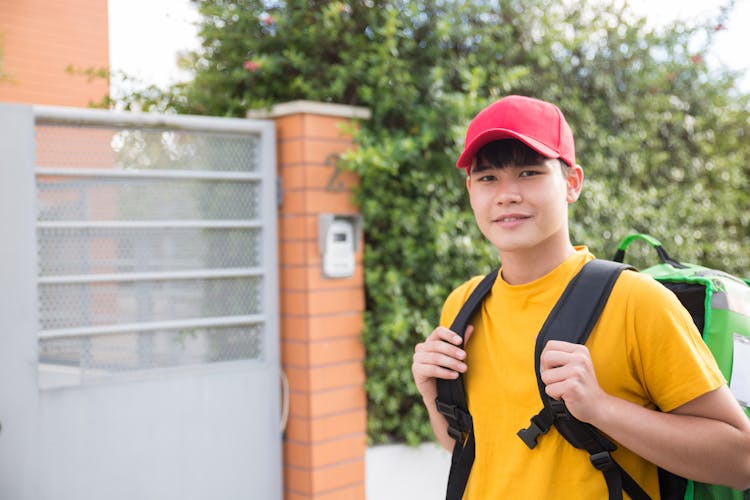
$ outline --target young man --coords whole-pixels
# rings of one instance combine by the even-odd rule
[[[456,165],[468,171],[466,185],[476,221],[483,235],[497,248],[502,266],[499,276],[466,333],[466,346],[448,326],[481,278],[474,278],[453,291],[444,304],[440,324],[425,341],[415,346],[412,374],[428,411],[434,433],[442,445],[451,451],[455,442],[447,433],[447,420],[436,410],[436,379],[454,379],[463,374],[476,442],[476,455],[463,498],[472,499],[520,498],[527,499],[572,498],[589,499],[608,498],[603,474],[591,465],[587,452],[573,447],[553,428],[530,450],[516,435],[541,408],[534,367],[535,339],[546,317],[568,283],[592,256],[586,247],[573,247],[568,232],[568,205],[579,199],[585,174],[576,162],[573,135],[559,108],[549,103],[521,96],[508,96],[482,110],[469,125],[464,149]],[[657,466],[691,479],[744,489],[750,486],[750,423],[738,405],[689,316],[670,291],[642,273],[624,272],[619,278],[586,346],[550,340],[541,356],[541,369],[547,395],[564,401],[573,416],[596,427],[619,445],[613,457],[654,498],[659,498]]]

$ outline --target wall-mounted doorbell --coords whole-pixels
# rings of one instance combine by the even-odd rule
[[[355,256],[358,246],[357,240],[360,231],[361,219],[360,215],[323,214],[319,215],[319,247],[322,258],[322,273],[325,278],[344,278],[353,276],[355,265]]]

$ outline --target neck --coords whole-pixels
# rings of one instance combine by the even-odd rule
[[[553,270],[565,261],[576,250],[568,240],[565,245],[558,245],[555,249],[545,248],[538,248],[529,250],[506,252],[500,252],[502,267],[502,277],[505,282],[512,285],[525,284],[540,278]]]

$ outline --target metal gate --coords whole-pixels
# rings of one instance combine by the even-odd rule
[[[281,457],[278,331],[275,144],[273,124],[268,121],[142,114],[0,104],[0,151],[3,157],[0,192],[6,236],[3,243],[1,298],[0,371],[0,497],[16,499],[272,499],[281,497]]]

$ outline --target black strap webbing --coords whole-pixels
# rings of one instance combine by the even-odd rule
[[[529,428],[519,431],[519,435],[527,445],[549,429],[543,425],[551,420],[561,435],[575,447],[589,452],[591,464],[602,472],[608,487],[610,500],[621,500],[623,488],[633,499],[649,499],[648,495],[610,455],[617,447],[592,426],[577,419],[569,413],[563,401],[554,400],[547,395],[540,371],[540,356],[549,339],[581,344],[585,344],[598,319],[621,272],[631,266],[604,260],[595,259],[587,263],[569,284],[547,318],[538,335],[535,347],[535,369],[539,391],[544,407],[537,417],[532,417],[532,424]]]
[[[448,422],[448,433],[456,441],[453,450],[446,496],[446,500],[460,500],[463,495],[474,460],[475,446],[473,424],[467,407],[463,377],[460,373],[458,378],[453,380],[437,379],[437,406]],[[450,329],[463,338],[467,327],[473,316],[489,293],[499,271],[495,270],[483,278],[466,301],[451,325]]]

